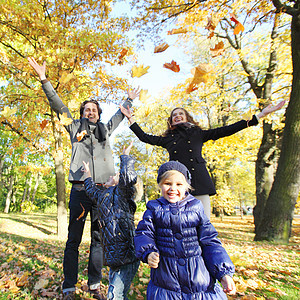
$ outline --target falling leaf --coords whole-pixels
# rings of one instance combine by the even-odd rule
[[[131,71],[131,76],[134,77],[140,77],[146,74],[147,72],[148,74],[148,68],[149,70],[150,66],[145,67],[142,65],[138,66],[133,66],[132,70]]]
[[[1,113],[3,117],[4,116],[5,118],[9,118],[9,117],[17,112],[17,108],[16,107],[11,109],[11,108],[7,106],[6,105]]]
[[[186,88],[186,93],[188,93],[188,94],[198,89],[197,85],[193,83],[190,83],[187,89]]]
[[[59,115],[60,119],[62,125],[66,126],[70,125],[73,121],[73,119],[68,117],[66,112],[64,113]]]
[[[128,49],[122,49],[119,55],[118,59],[118,61],[119,59],[118,64],[121,65],[123,64],[125,55],[128,53]]]
[[[151,96],[148,94],[148,90],[142,89],[139,94],[139,100],[141,101],[145,101]]]
[[[85,130],[81,131],[82,132],[76,134],[76,139],[77,137],[78,142],[82,140],[83,138],[87,133],[87,132],[88,131]]]
[[[220,42],[216,44],[214,48],[210,48],[211,54],[212,52],[212,57],[215,57],[223,54],[225,50],[224,48],[224,44],[223,41],[220,41]]]
[[[161,44],[155,47],[154,52],[155,53],[159,53],[164,51],[170,46],[166,43],[162,43],[164,44]]]
[[[209,17],[208,20],[208,22],[205,28],[206,29],[212,32],[214,31],[218,23],[218,20],[217,19],[213,17]]]
[[[80,219],[84,216],[85,210],[85,209],[81,203],[80,204],[81,208],[82,206],[83,211],[82,212],[76,220],[78,221]]]
[[[237,19],[235,15],[231,13],[230,14],[230,20],[234,22],[236,25],[240,23]]]
[[[234,32],[232,32],[236,35],[239,34],[239,33],[244,31],[244,26],[240,23],[238,23],[234,29]]]
[[[244,27],[238,20],[235,15],[231,13],[230,16],[230,20],[234,22],[236,25],[234,29],[234,34],[237,35],[239,33],[244,31]]]
[[[172,29],[172,30],[167,32],[168,35],[179,34],[183,33],[187,33],[187,29],[185,29],[181,27],[182,28]]]
[[[73,73],[71,73],[64,71],[64,73],[63,71],[60,79],[60,83],[65,84],[71,80],[75,77]]]
[[[179,72],[180,70],[180,68],[178,64],[173,60],[172,59],[171,63],[166,63],[162,66],[164,67],[171,70],[175,72]]]
[[[43,120],[40,124],[41,129],[44,130],[44,129],[48,123],[48,121],[47,120]]]
[[[75,99],[71,100],[69,103],[68,101],[68,106],[69,110],[74,111],[76,111],[78,108],[78,104],[76,100]]]

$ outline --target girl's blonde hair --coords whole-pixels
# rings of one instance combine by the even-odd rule
[[[186,191],[188,192],[192,190],[193,190],[192,186],[187,182],[185,176],[180,172],[176,170],[169,170],[165,172],[161,175],[160,180],[158,183],[158,185],[161,189],[161,186],[165,180],[172,176],[173,175],[178,173],[181,174],[184,182],[185,188],[186,186]]]

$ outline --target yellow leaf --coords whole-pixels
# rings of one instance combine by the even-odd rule
[[[7,118],[16,113],[17,112],[17,108],[12,108],[12,109],[7,106],[5,106],[3,111],[0,113],[6,118]]]
[[[142,65],[138,66],[133,66],[132,70],[131,71],[131,76],[134,77],[140,77],[144,75],[149,71],[147,70],[151,67],[149,66],[145,67]]]
[[[185,29],[181,27],[182,28],[172,29],[172,30],[167,32],[168,35],[178,34],[183,33],[187,33],[187,29]]]
[[[60,114],[60,121],[62,125],[66,126],[70,125],[73,121],[71,117],[70,119],[67,115],[67,113],[62,113],[64,114]]]
[[[70,80],[74,78],[74,74],[73,73],[69,73],[65,71],[64,72],[63,71],[60,79],[60,83],[65,84],[70,81]]]
[[[144,101],[148,99],[150,96],[148,93],[148,90],[142,89],[139,94],[139,99],[140,101]]]
[[[75,99],[71,100],[68,104],[68,108],[72,111],[74,111],[78,109],[78,105]]]

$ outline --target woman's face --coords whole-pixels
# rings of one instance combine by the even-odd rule
[[[172,124],[170,125],[174,125],[173,126],[178,124],[187,122],[187,118],[184,110],[179,108],[177,109],[175,109],[172,114]]]

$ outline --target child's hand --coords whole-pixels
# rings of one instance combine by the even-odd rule
[[[160,260],[159,255],[159,253],[155,252],[151,252],[148,256],[148,260],[147,258],[148,263],[151,268],[157,268]]]
[[[81,169],[82,172],[86,173],[86,178],[88,177],[92,177],[91,176],[89,165],[89,162],[85,163],[87,162],[83,161],[83,167]]]
[[[126,148],[124,144],[123,149],[123,155],[129,155],[130,152],[133,144],[133,141],[131,141],[129,146]]]
[[[224,275],[226,276],[222,277],[221,282],[223,289],[224,292],[230,295],[235,295],[236,291],[236,289],[235,284],[233,280],[229,275]]]

